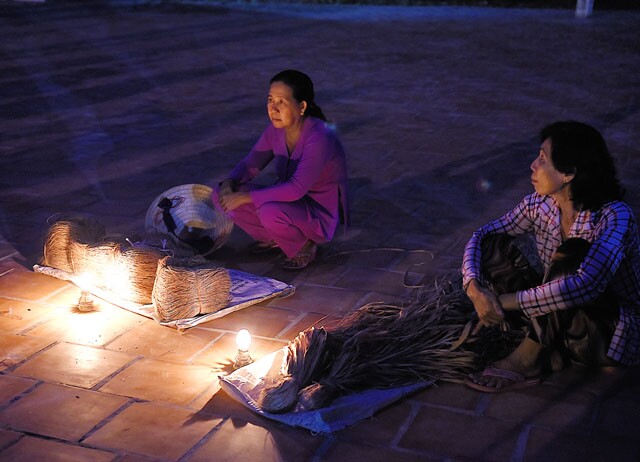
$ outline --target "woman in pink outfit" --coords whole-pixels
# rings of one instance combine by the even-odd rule
[[[292,270],[303,269],[315,259],[318,245],[331,240],[339,223],[347,221],[347,176],[344,150],[334,130],[327,124],[325,116],[315,102],[313,83],[306,74],[295,70],[285,70],[274,76],[270,82],[267,109],[271,122],[247,156],[239,163],[213,193],[213,203],[229,216],[231,220],[257,241],[249,249],[255,254],[280,249],[287,256],[282,268]],[[274,161],[278,180],[273,186],[263,187],[250,183],[271,161]]]

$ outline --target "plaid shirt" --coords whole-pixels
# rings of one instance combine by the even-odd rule
[[[640,239],[632,210],[624,202],[616,201],[607,204],[597,211],[580,211],[572,226],[568,237],[579,237],[593,244],[577,272],[530,289],[517,292],[518,305],[527,317],[534,317],[544,315],[553,311],[588,304],[610,287],[620,304],[620,316],[608,350],[608,356],[625,365],[640,364]],[[525,198],[512,210],[499,219],[491,222],[476,231],[466,245],[462,264],[463,282],[466,287],[473,278],[480,280],[480,245],[483,237],[489,234],[502,233],[513,236],[531,232],[535,234],[537,251],[545,270],[549,267],[554,251],[562,242],[559,208],[551,197],[533,193]]]

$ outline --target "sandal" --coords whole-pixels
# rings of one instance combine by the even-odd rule
[[[472,374],[464,380],[465,385],[478,391],[493,393],[505,392],[511,390],[526,388],[540,384],[542,380],[540,375],[529,377],[517,372],[499,368],[494,366],[490,366],[480,373]],[[472,376],[479,377],[493,377],[502,379],[501,385],[497,386],[486,385],[478,383],[473,380]]]
[[[298,254],[291,258],[286,259],[282,265],[282,268],[286,270],[290,270],[294,271],[301,270],[307,267],[311,262],[315,260],[317,252],[317,245],[313,243],[312,247],[307,250],[301,250]]]
[[[248,250],[250,254],[257,255],[265,254],[280,249],[275,241],[264,242],[256,241],[248,246]]]

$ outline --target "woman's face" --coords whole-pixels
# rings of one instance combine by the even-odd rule
[[[267,108],[269,117],[275,128],[287,128],[295,126],[299,123],[302,118],[302,114],[306,108],[306,102],[299,103],[293,96],[293,92],[291,88],[283,82],[276,81],[271,84],[268,97]]]
[[[574,176],[558,171],[553,164],[551,156],[552,148],[551,139],[547,138],[542,144],[540,148],[538,157],[532,162],[531,167],[532,172],[531,176],[531,180],[536,192],[542,195],[557,195],[565,191],[568,193],[568,188],[565,188]]]

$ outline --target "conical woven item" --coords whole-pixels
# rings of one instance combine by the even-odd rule
[[[207,262],[203,257],[197,257],[188,259],[171,257],[164,257],[158,263],[156,276],[152,294],[155,312],[158,319],[163,322],[193,317],[200,314],[213,313],[226,307],[230,300],[231,279],[226,269]]]
[[[42,263],[43,265],[55,268],[71,273],[79,273],[78,263],[78,256],[74,257],[74,253],[83,253],[86,246],[102,239],[105,233],[104,227],[94,220],[78,217],[71,217],[56,221],[50,227],[45,242]]]
[[[211,200],[212,188],[202,184],[186,184],[171,188],[156,197],[148,209],[145,220],[145,231],[155,237],[166,239],[168,244],[174,251],[175,256],[187,257],[197,255],[208,255],[223,245],[229,237],[234,224],[226,216],[215,209]],[[167,211],[175,224],[175,230],[168,229],[165,219]],[[163,209],[163,204],[169,208]]]

